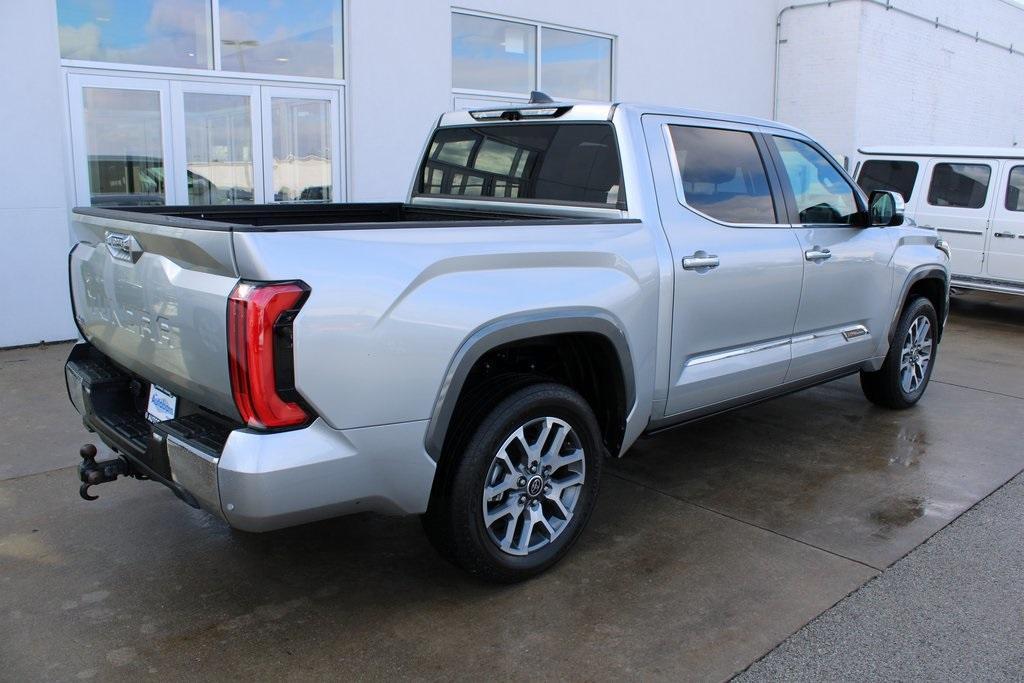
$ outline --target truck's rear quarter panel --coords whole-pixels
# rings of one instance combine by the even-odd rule
[[[638,405],[651,404],[658,297],[658,266],[651,228],[636,220],[565,224],[556,222],[533,225],[444,227],[429,229],[394,229],[326,232],[236,233],[236,255],[242,277],[260,280],[302,278],[313,290],[294,324],[296,387],[327,423],[339,429],[428,419],[447,371],[460,346],[478,328],[502,317],[569,307],[588,307],[605,312],[620,324],[634,357]]]

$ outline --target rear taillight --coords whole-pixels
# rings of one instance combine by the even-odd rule
[[[244,422],[253,428],[276,428],[297,426],[309,421],[311,416],[300,403],[294,388],[294,377],[292,369],[291,324],[309,292],[308,287],[301,282],[273,283],[258,283],[240,282],[229,296],[228,324],[230,376],[234,401]]]

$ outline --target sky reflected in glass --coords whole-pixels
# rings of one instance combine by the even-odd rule
[[[220,0],[220,21],[222,68],[229,71],[335,78],[342,78],[341,40],[342,32],[341,2],[319,0]]]

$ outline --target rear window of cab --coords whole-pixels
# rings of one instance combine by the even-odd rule
[[[418,179],[418,195],[548,202],[625,209],[625,196],[622,190],[622,170],[613,126],[603,123],[572,123],[550,124],[529,123],[525,124],[500,124],[437,129],[429,146]]]

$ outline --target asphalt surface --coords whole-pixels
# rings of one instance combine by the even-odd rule
[[[0,680],[202,680],[348,678],[372,679],[477,680],[482,678],[724,680],[747,668],[810,622],[879,575],[865,593],[903,567],[901,559],[1024,469],[1021,434],[1024,423],[1024,300],[972,295],[955,304],[928,393],[914,410],[890,413],[865,402],[853,377],[640,441],[623,460],[608,463],[594,518],[567,559],[538,579],[512,587],[482,586],[439,558],[425,541],[417,519],[360,515],[259,535],[233,532],[211,515],[186,507],[158,483],[123,480],[97,488],[100,499],[89,504],[77,497],[78,446],[91,440],[68,401],[62,380],[66,345],[0,351]],[[916,642],[910,630],[855,644],[852,615],[835,628],[858,654],[817,678],[857,678],[865,661],[891,653],[890,641],[935,660],[928,648],[962,648],[979,653],[969,678],[999,677],[1017,662],[1008,613],[1023,602],[1001,578],[1003,571],[1020,573],[981,530],[969,531],[935,567],[935,584],[919,580],[920,602],[907,605],[926,630]],[[796,663],[770,676],[802,675]],[[1004,645],[1005,665],[988,655]],[[962,640],[944,640],[943,623]],[[938,581],[947,574],[960,594]],[[1008,554],[1021,545],[1001,543]],[[896,678],[916,678],[910,668]]]
[[[947,680],[1024,681],[1024,474],[1002,487],[878,577],[806,626],[735,680],[745,683],[759,681],[884,680],[942,681]]]

